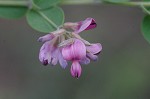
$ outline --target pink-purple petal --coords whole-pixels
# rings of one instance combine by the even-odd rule
[[[87,53],[87,57],[94,61],[97,61],[98,58],[97,55],[95,55],[91,53]]]
[[[58,62],[59,61],[60,65],[62,68],[65,68],[68,64],[67,64],[67,61],[63,59],[63,57],[62,57],[61,48],[58,48],[58,47],[54,47],[54,50],[52,51],[52,58],[55,59],[54,61],[54,65],[56,61]],[[53,64],[53,61],[52,61],[52,64]],[[56,63],[56,64],[58,64]],[[56,60],[57,59],[57,60]]]
[[[60,65],[62,68],[66,68],[67,64],[68,65],[67,61],[63,58],[62,54],[60,52],[59,57],[59,61]]]
[[[89,30],[95,28],[96,28],[97,25],[94,19],[93,18],[89,18],[89,20],[92,20],[90,24],[85,30]]]
[[[42,63],[44,61],[42,60],[47,60],[47,56],[48,46],[48,42],[47,42],[43,44],[40,50],[39,55],[39,59]]]
[[[54,42],[50,41],[48,41],[44,43],[41,48],[39,54],[39,60],[44,64],[45,64],[47,60],[48,64],[50,64],[53,58],[54,58],[52,53],[54,53],[52,52],[56,49],[53,45]]]
[[[86,65],[90,63],[90,59],[86,57],[80,60],[81,65],[82,64],[86,64]]]
[[[53,64],[51,65],[56,65],[58,61],[58,58],[56,57],[54,57],[51,62]]]
[[[74,32],[75,33],[79,33],[85,30],[87,30],[95,28],[97,26],[95,20],[92,18],[88,18],[85,20],[77,23],[79,24],[78,27]]]
[[[73,61],[73,63],[72,63],[70,71],[72,76],[76,78],[79,78],[81,75],[82,69],[78,61]]]
[[[48,35],[43,36],[38,39],[39,42],[45,42],[53,39],[54,37],[54,35],[52,34],[46,34]]]
[[[93,44],[89,46],[86,46],[87,51],[93,54],[95,54],[99,53],[102,49],[102,47],[100,43],[95,43],[97,44]]]
[[[62,49],[62,54],[64,58],[64,59],[69,60],[79,60],[85,57],[86,55],[86,48],[83,42],[77,39],[76,39],[74,43],[71,45],[67,46]]]
[[[85,57],[86,55],[86,48],[84,44],[81,40],[76,39],[72,47],[73,52],[72,53],[73,57],[74,55],[74,59],[78,59],[79,60]]]
[[[71,50],[71,45],[69,45],[65,47],[62,49],[62,54],[65,60],[72,60],[71,52],[70,48]]]
[[[62,49],[61,48],[57,48],[57,49],[54,54],[54,55],[58,57],[58,59],[59,63],[62,68],[66,68],[66,67],[68,64],[66,60],[62,57],[62,52],[61,54]]]

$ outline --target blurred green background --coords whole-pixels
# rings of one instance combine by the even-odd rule
[[[82,65],[83,70],[82,75],[79,79],[75,79],[71,77],[70,72],[70,66],[67,67],[67,69],[62,69],[59,65],[55,66],[44,66],[39,62],[38,57],[39,50],[42,45],[42,43],[37,42],[37,39],[44,34],[35,31],[30,28],[24,18],[17,20],[8,20],[0,19],[0,99],[150,99],[150,57],[150,45],[144,39],[141,32],[140,28],[140,24],[144,15],[140,8],[133,7],[102,5],[66,5],[62,7],[66,16],[66,21],[76,22],[77,21],[83,20],[88,17],[93,17],[96,21],[98,25],[96,29],[88,31],[85,31],[80,35],[87,40],[94,43],[99,42],[103,45],[103,50],[99,56],[99,60],[96,62],[92,62],[88,65]]]

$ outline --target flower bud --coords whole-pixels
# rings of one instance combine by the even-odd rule
[[[87,30],[95,28],[97,25],[94,19],[92,18],[88,18],[83,21],[77,22],[74,22],[76,23],[70,22],[64,23],[64,28],[69,28],[75,31],[73,32],[75,33],[79,33],[85,30]]]
[[[73,61],[73,62],[70,69],[71,75],[76,78],[79,78],[81,74],[82,69],[78,61]]]
[[[39,38],[38,41],[40,42],[44,42],[52,40],[54,37],[59,36],[65,32],[65,30],[64,29],[60,29],[55,31],[54,31],[46,35]]]

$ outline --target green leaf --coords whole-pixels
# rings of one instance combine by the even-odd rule
[[[0,16],[1,18],[12,19],[17,19],[25,15],[28,9],[25,7],[12,7],[6,6],[8,7],[4,6],[0,6]]]
[[[56,28],[52,23],[53,23],[58,26],[62,25],[64,21],[64,14],[61,8],[57,7],[53,7],[53,8],[46,9],[44,10],[40,10],[39,12],[32,10],[27,13],[27,20],[29,25],[34,29],[40,32],[43,32],[48,33],[57,29]]]
[[[150,16],[148,15],[146,15],[143,20],[142,27],[142,31],[145,39],[150,43]]]
[[[39,8],[44,9],[48,8],[57,4],[57,2],[58,4],[60,0],[33,0],[33,1]]]

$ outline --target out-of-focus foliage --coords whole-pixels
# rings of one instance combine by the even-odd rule
[[[25,15],[28,9],[25,7],[12,7],[4,6],[0,6],[0,17],[2,18],[13,19],[17,19]]]
[[[33,0],[33,1],[39,8],[43,9],[48,8],[52,6],[55,6],[58,2],[59,4],[60,0]]]
[[[142,25],[142,31],[145,39],[150,43],[150,15],[148,15],[144,17]]]
[[[58,5],[55,5],[61,1],[59,0],[27,0],[22,0],[18,1],[10,0],[11,2],[10,2],[7,0],[1,2],[6,5],[2,6],[0,6],[0,17],[3,18],[12,19],[16,19],[21,17],[25,15],[26,15],[28,24],[34,29],[40,32],[43,32],[48,33],[52,31],[58,29],[56,28],[63,24],[64,20],[64,14],[62,9],[56,6]],[[17,5],[15,7],[15,3],[13,3],[13,2],[16,2]],[[9,4],[9,6],[5,6],[8,4]],[[13,6],[10,5],[13,4]],[[28,12],[26,11],[28,10]],[[19,5],[20,4],[22,5]],[[27,15],[26,13],[27,12]]]
[[[143,18],[143,22],[142,22],[142,28],[141,27],[144,37],[150,43],[150,7],[145,7],[143,6],[143,8],[147,15]],[[150,2],[150,0],[142,0],[146,2]],[[146,11],[145,10],[146,10]]]

